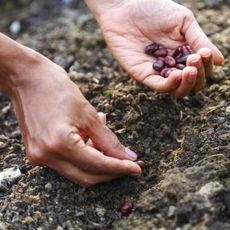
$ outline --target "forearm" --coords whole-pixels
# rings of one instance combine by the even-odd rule
[[[19,44],[8,37],[0,33],[0,45],[1,49],[0,56],[0,91],[1,91],[7,94],[11,94],[12,90],[15,86],[17,84],[24,81],[23,77],[20,73],[25,71],[26,68],[32,63],[36,62],[37,59],[38,61],[38,56],[39,56],[36,52],[26,47]]]

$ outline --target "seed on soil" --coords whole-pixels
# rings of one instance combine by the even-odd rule
[[[168,52],[166,48],[160,48],[154,52],[153,55],[154,57],[158,58],[159,57],[163,57],[167,56]]]
[[[170,56],[166,56],[164,62],[167,67],[174,67],[176,64],[176,62],[174,58]]]
[[[145,162],[140,160],[138,161],[136,161],[136,165],[137,163],[140,167],[141,168],[143,169],[145,166]]]
[[[157,61],[153,63],[153,69],[159,72],[164,68],[164,61],[160,60],[157,60]]]
[[[133,208],[133,203],[130,201],[125,201],[120,205],[119,209],[123,215],[127,215],[130,214]]]
[[[153,43],[151,44],[147,46],[146,45],[145,52],[145,53],[149,55],[153,55],[154,52],[159,49],[159,44],[155,43]]]

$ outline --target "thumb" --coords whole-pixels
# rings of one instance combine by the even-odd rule
[[[210,48],[212,52],[214,60],[214,64],[218,65],[222,63],[224,60],[224,58],[222,54],[219,50],[209,39],[205,34],[201,28],[193,15],[194,14],[190,11],[189,10],[187,14],[185,17],[182,29],[182,33],[183,33],[186,39],[187,44],[191,46],[192,49],[196,52],[201,48]]]
[[[105,155],[116,158],[120,159],[124,159],[131,160],[133,161],[137,159],[137,154],[129,149],[129,148],[123,146],[120,142],[115,134],[105,125],[106,121],[106,117],[104,113],[99,113],[98,116],[98,122],[95,123],[97,124],[91,125],[87,128],[87,134],[89,135],[90,139],[95,147],[102,151]]]

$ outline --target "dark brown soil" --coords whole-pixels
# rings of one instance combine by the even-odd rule
[[[62,1],[18,1],[12,6],[9,1],[1,1],[1,15],[4,20],[0,21],[1,30],[22,43],[42,53],[66,69],[72,80],[78,84],[87,98],[98,110],[107,113],[109,127],[116,133],[121,141],[139,154],[139,159],[144,160],[146,165],[141,178],[137,179],[127,177],[105,184],[86,189],[78,186],[59,176],[48,168],[32,167],[26,159],[19,129],[9,99],[0,94],[0,170],[15,166],[20,168],[22,176],[12,187],[0,192],[0,229],[99,229],[103,227],[109,229],[230,229],[230,73],[230,2],[225,0],[214,1],[210,0],[198,1],[187,0],[182,2],[193,10],[206,33],[222,51],[226,58],[224,66],[216,68],[213,75],[208,80],[206,88],[197,94],[192,94],[182,99],[177,99],[165,94],[158,94],[131,80],[112,57],[108,50],[95,21],[81,2],[64,5]],[[122,217],[118,207],[125,200],[131,200],[134,204],[134,211],[127,217]],[[17,34],[10,33],[9,26],[15,19],[21,23],[21,31]]]

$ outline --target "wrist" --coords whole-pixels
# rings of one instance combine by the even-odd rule
[[[98,1],[92,0],[85,0],[85,2],[90,10],[98,21],[101,16],[102,15],[107,11],[113,9],[111,8],[119,7],[123,2],[124,4],[124,0],[96,0]]]
[[[10,96],[14,88],[18,86],[27,80],[24,73],[28,71],[31,67],[33,65],[40,62],[43,56],[39,54],[31,49],[28,48],[12,40],[6,36],[2,34],[0,34],[0,42],[2,49],[1,47],[0,58],[0,91],[2,91]]]

